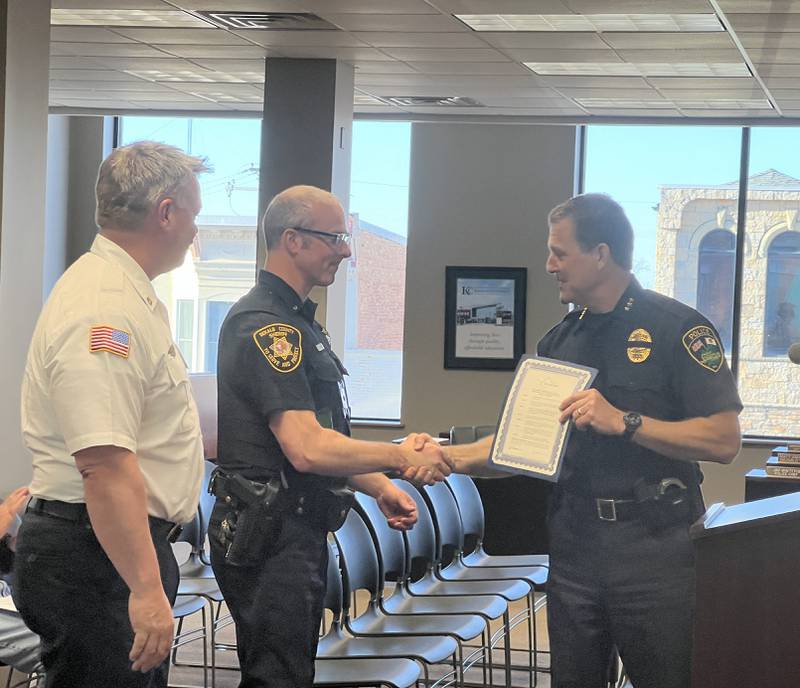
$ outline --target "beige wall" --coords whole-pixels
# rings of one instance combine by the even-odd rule
[[[454,424],[481,424],[494,422],[512,375],[505,371],[444,370],[443,359],[445,265],[528,267],[526,340],[530,352],[542,334],[563,317],[564,308],[558,301],[554,281],[544,271],[547,231],[546,216],[551,207],[573,194],[575,127],[519,125],[415,124],[412,131],[405,315],[403,418],[407,430],[444,431]],[[402,433],[398,430],[358,429],[359,437],[387,439]]]

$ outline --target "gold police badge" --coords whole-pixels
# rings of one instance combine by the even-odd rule
[[[283,373],[289,373],[296,369],[302,360],[302,336],[300,331],[293,326],[281,323],[276,323],[265,326],[253,333],[253,338],[256,344],[271,366],[277,371]]]
[[[703,367],[715,373],[719,371],[722,366],[724,359],[722,348],[712,328],[701,324],[689,330],[682,336],[682,343],[693,360]]]
[[[652,338],[650,334],[647,330],[641,328],[637,328],[629,334],[628,341],[627,356],[632,363],[642,363],[647,360],[651,352],[652,342]]]

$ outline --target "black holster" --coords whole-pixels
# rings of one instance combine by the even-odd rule
[[[338,530],[344,523],[348,513],[354,502],[354,494],[353,490],[347,487],[331,489],[327,492],[325,510],[325,526],[328,531],[332,532]]]
[[[234,566],[256,566],[264,560],[270,544],[275,542],[280,531],[281,521],[276,502],[281,491],[281,481],[278,477],[264,483],[249,480],[237,474],[229,474],[217,469],[212,476],[209,485],[209,491],[230,507],[219,527],[217,537],[226,550],[226,562]]]

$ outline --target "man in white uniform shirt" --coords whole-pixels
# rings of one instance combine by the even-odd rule
[[[196,234],[195,219],[201,207],[197,175],[207,169],[203,160],[161,143],[143,142],[116,149],[101,165],[96,186],[98,235],[89,251],[76,261],[57,282],[40,316],[30,346],[22,389],[22,431],[33,458],[32,497],[18,535],[14,599],[25,622],[40,635],[48,688],[166,686],[167,658],[173,635],[172,605],[180,578],[169,540],[177,524],[189,521],[195,513],[203,471],[199,421],[182,357],[172,338],[166,308],[158,299],[150,280],[180,265]]]

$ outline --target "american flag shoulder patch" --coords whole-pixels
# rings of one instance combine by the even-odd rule
[[[108,325],[97,325],[90,328],[90,341],[89,348],[91,353],[106,352],[125,358],[128,357],[130,349],[130,333],[113,327]]]

